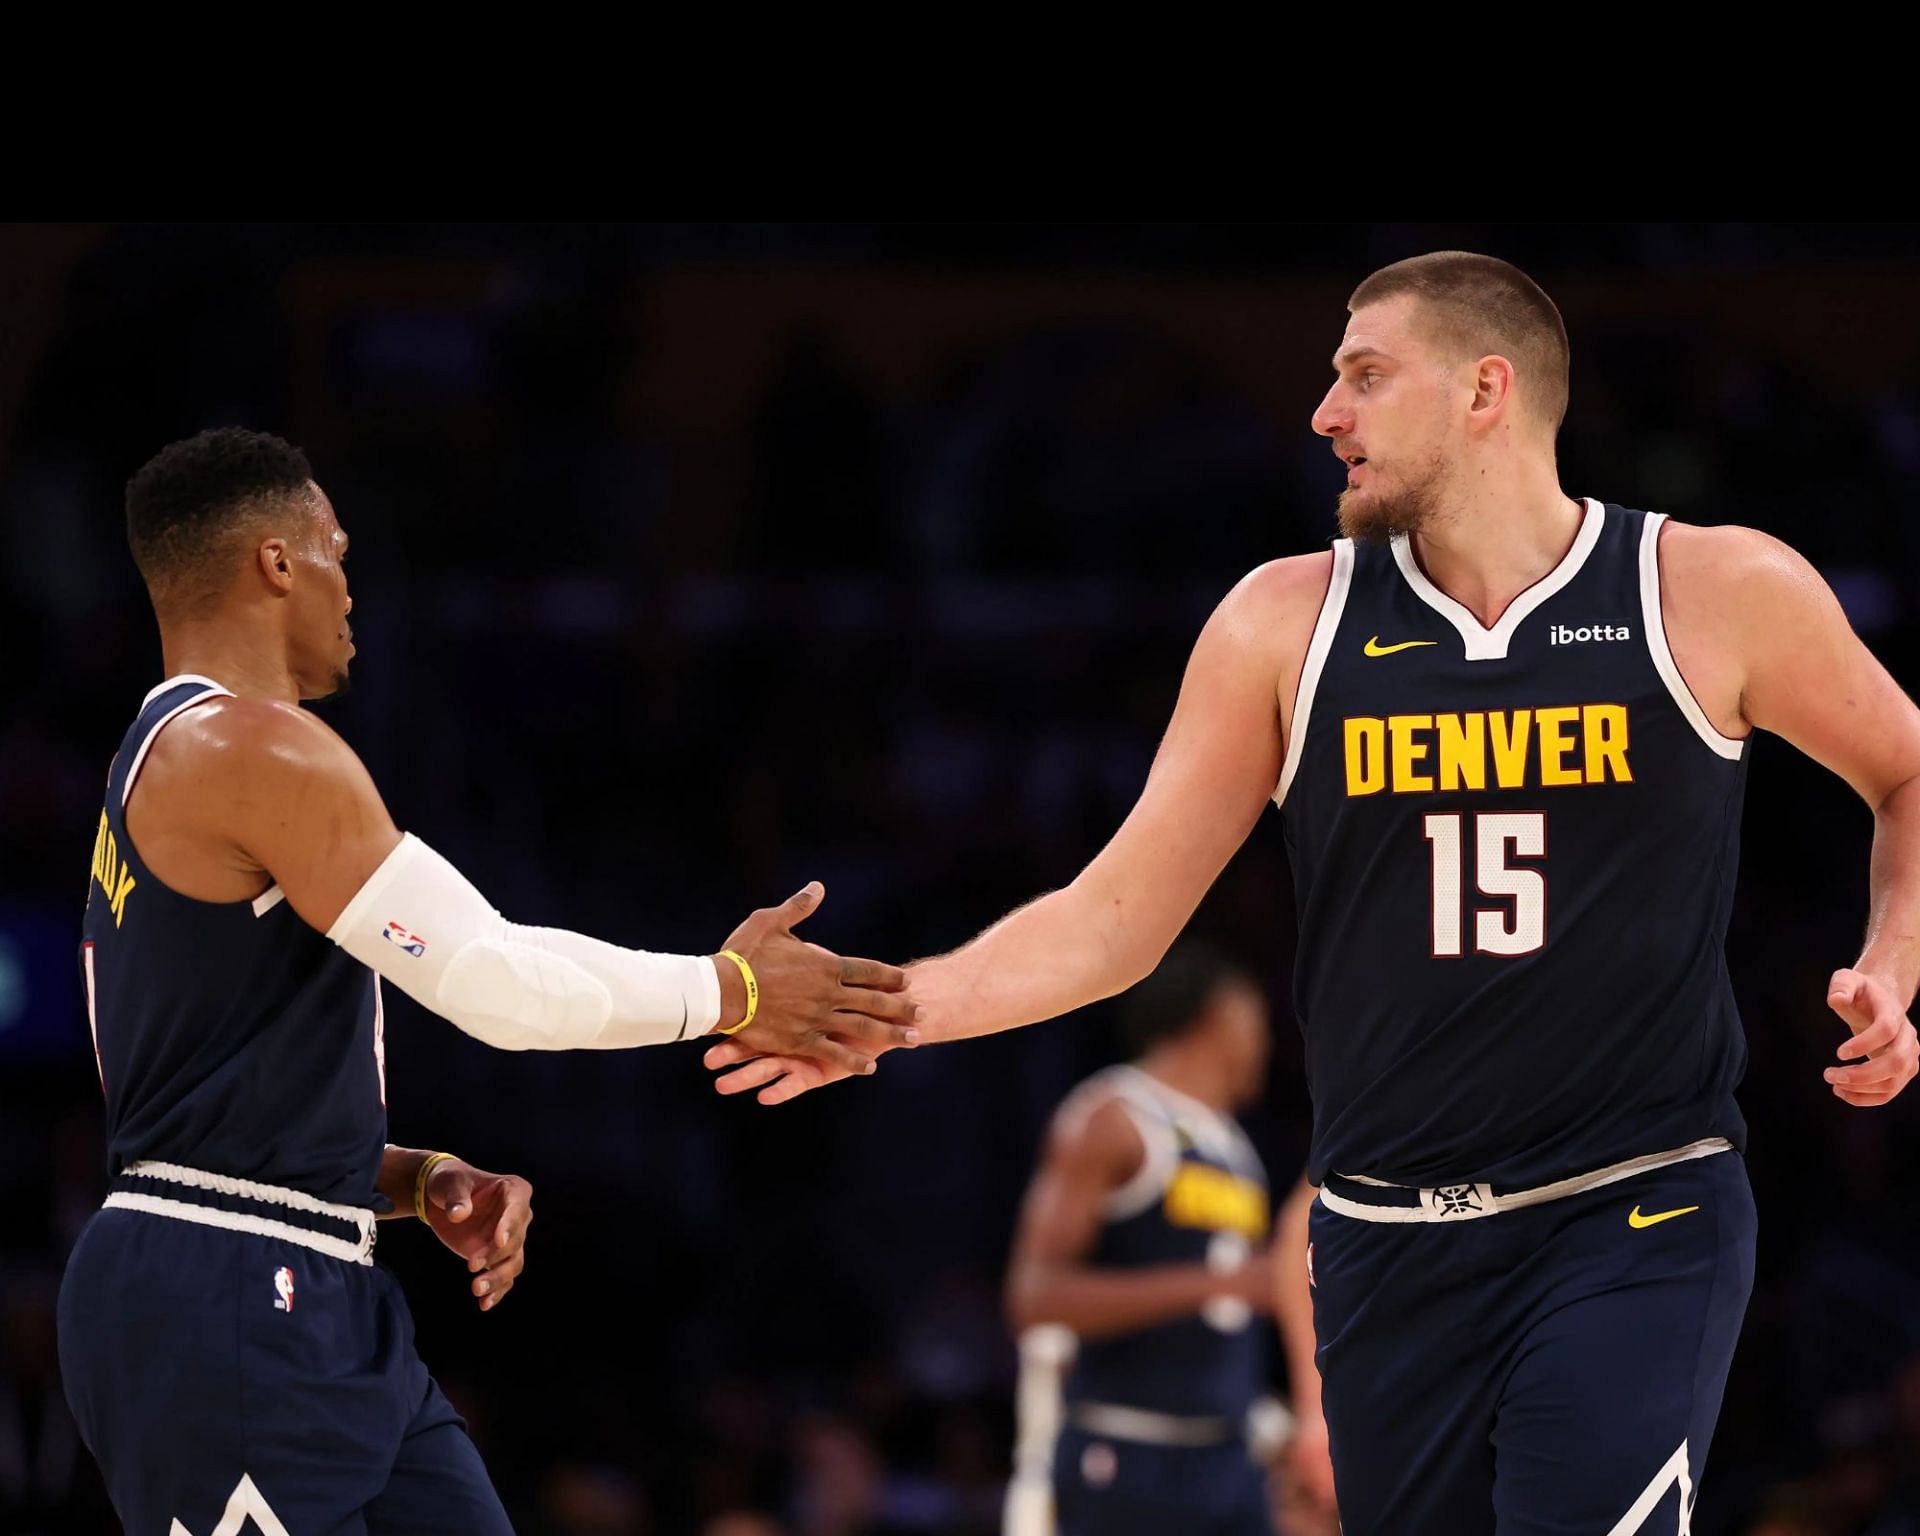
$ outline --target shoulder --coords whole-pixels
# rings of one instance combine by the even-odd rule
[[[357,757],[341,737],[309,711],[287,702],[229,697],[217,698],[180,716],[154,744],[154,766],[163,770],[191,767],[198,778],[218,782],[240,779],[284,783],[290,778],[327,777],[361,770]]]
[[[1222,610],[1232,609],[1252,616],[1273,619],[1304,614],[1316,616],[1332,579],[1334,556],[1330,549],[1309,554],[1275,559],[1255,568],[1240,580],[1221,603]]]
[[[1048,1160],[1061,1168],[1122,1183],[1138,1168],[1145,1155],[1145,1144],[1132,1113],[1128,1110],[1120,1094],[1109,1085],[1089,1084],[1069,1097],[1055,1113],[1047,1134],[1046,1153]]]
[[[1334,560],[1331,550],[1269,561],[1241,578],[1216,607],[1203,635],[1203,643],[1220,655],[1269,662],[1296,659],[1305,651],[1332,580]]]
[[[1826,593],[1826,585],[1809,561],[1786,543],[1759,530],[1734,525],[1706,526],[1667,520],[1659,536],[1659,561],[1663,592],[1683,604],[1702,603],[1750,618],[1761,617],[1771,605],[1803,603]]]

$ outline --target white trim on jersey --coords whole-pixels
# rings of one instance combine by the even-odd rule
[[[1701,740],[1720,757],[1737,761],[1745,750],[1746,740],[1726,737],[1713,726],[1674,661],[1664,627],[1658,548],[1661,526],[1668,520],[1665,514],[1650,513],[1646,516],[1639,552],[1639,564],[1643,625],[1652,659],[1672,698]]]
[[[1651,1154],[1536,1187],[1495,1196],[1486,1185],[1465,1183],[1420,1189],[1336,1174],[1340,1178],[1379,1187],[1404,1189],[1421,1197],[1417,1205],[1379,1206],[1349,1199],[1322,1186],[1317,1197],[1324,1207],[1333,1213],[1376,1223],[1459,1222],[1532,1206],[1605,1186],[1642,1173],[1734,1150],[1724,1138],[1707,1138],[1679,1148]],[[1441,1198],[1444,1191],[1473,1191],[1472,1203],[1466,1206]]]
[[[1119,1104],[1140,1133],[1145,1152],[1141,1168],[1125,1183],[1110,1193],[1103,1202],[1102,1213],[1108,1222],[1123,1221],[1149,1210],[1164,1194],[1180,1163],[1178,1139],[1170,1122],[1141,1104],[1126,1091],[1116,1088],[1111,1101]]]
[[[198,674],[180,674],[168,678],[157,685],[146,694],[140,707],[142,711],[162,693],[185,683],[200,683],[224,693],[230,692],[215,680]]]
[[[1121,1106],[1140,1134],[1146,1151],[1141,1168],[1103,1201],[1103,1216],[1110,1221],[1123,1221],[1150,1209],[1165,1193],[1180,1165],[1180,1135],[1184,1133],[1196,1150],[1210,1155],[1237,1172],[1264,1180],[1264,1170],[1256,1150],[1236,1122],[1131,1064],[1121,1064],[1095,1075],[1076,1090],[1076,1096],[1094,1097],[1103,1094]]]
[[[1560,564],[1534,585],[1517,596],[1491,628],[1484,627],[1473,612],[1438,588],[1420,567],[1407,536],[1398,534],[1390,541],[1394,559],[1413,592],[1455,627],[1464,643],[1464,660],[1505,660],[1514,633],[1525,619],[1575,578],[1599,540],[1605,520],[1603,504],[1591,497],[1585,499],[1586,513],[1576,537]]]
[[[252,910],[256,918],[263,917],[286,898],[281,886],[276,882],[251,902]]]
[[[1332,570],[1300,676],[1287,735],[1285,758],[1273,799],[1276,805],[1282,804],[1300,764],[1317,686],[1336,633],[1350,589],[1355,556],[1352,540],[1339,538],[1332,546]]]
[[[1607,1536],[1634,1536],[1642,1531],[1647,1517],[1674,1483],[1679,1483],[1680,1504],[1676,1536],[1689,1536],[1691,1528],[1692,1500],[1688,1442],[1684,1439],[1677,1449],[1610,1531]]]
[[[230,691],[208,679],[188,676],[171,679],[148,697],[149,702],[160,691],[183,682],[204,682],[210,691],[198,694],[171,709],[152,726],[138,748],[131,762],[123,785],[122,806],[124,810],[144,761],[160,731],[178,715],[215,697],[233,697]]]
[[[82,945],[82,952],[87,1011],[97,1070],[104,1095],[105,1091],[103,1061],[100,1050],[98,1035],[96,995],[97,988],[95,968],[94,941],[85,941]]]

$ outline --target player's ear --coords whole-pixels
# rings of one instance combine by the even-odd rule
[[[261,541],[256,552],[256,560],[261,574],[273,590],[282,593],[290,590],[293,580],[291,555],[285,540],[278,536]]]

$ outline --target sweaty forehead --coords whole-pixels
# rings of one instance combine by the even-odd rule
[[[345,542],[346,535],[338,520],[332,504],[324,491],[316,484],[309,482],[310,495],[316,509],[322,533],[336,543]]]

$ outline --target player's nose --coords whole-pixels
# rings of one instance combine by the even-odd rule
[[[1312,418],[1312,429],[1320,435],[1332,437],[1352,429],[1352,414],[1342,399],[1337,383],[1327,394],[1314,412]]]

